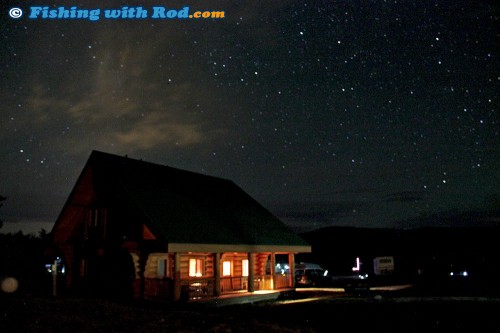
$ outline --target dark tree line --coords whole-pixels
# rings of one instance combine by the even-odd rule
[[[21,232],[5,234],[0,234],[0,281],[7,277],[13,277],[17,279],[19,283],[18,293],[39,294],[46,294],[51,292],[51,277],[45,268],[45,264],[50,263],[50,259],[45,254],[47,248],[49,244],[49,235],[44,229],[37,235],[26,235]]]
[[[0,234],[0,282],[7,277],[13,277],[18,281],[19,285],[17,292],[21,293],[38,294],[48,294],[51,290],[50,275],[45,268],[45,264],[52,262],[49,257],[45,255],[47,249],[50,243],[50,234],[42,228],[38,235],[24,234],[21,231],[17,233]],[[7,198],[0,194],[0,209],[3,205]],[[3,221],[0,216],[0,228],[3,228]]]

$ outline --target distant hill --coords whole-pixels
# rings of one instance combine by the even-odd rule
[[[365,266],[361,268],[371,272],[373,259],[378,256],[394,256],[399,273],[406,274],[416,271],[422,267],[458,264],[481,266],[491,265],[495,267],[500,267],[500,260],[497,256],[500,236],[500,225],[490,227],[426,227],[402,230],[398,229],[362,228],[348,227],[328,227],[300,234],[312,247],[312,254],[297,254],[297,262],[306,261],[319,263],[334,273],[343,274],[350,272],[355,262],[355,257],[360,257]]]

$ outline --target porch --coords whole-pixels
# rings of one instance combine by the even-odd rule
[[[229,295],[267,291],[276,291],[294,288],[293,267],[293,253],[281,253],[281,259],[286,258],[286,270],[276,270],[281,265],[276,263],[276,253],[270,253],[185,253],[181,254],[163,253],[150,253],[144,271],[143,280],[139,271],[136,277],[135,286],[136,296],[141,296],[147,299],[165,300],[178,300],[189,301]]]
[[[248,288],[248,277],[225,277],[220,279],[220,293],[217,295],[215,286],[217,281],[212,277],[210,278],[199,278],[184,280],[181,281],[181,300],[186,301],[209,298],[220,296],[233,295],[237,296],[243,293],[249,293]],[[285,290],[291,289],[290,280],[290,274],[274,274],[274,281],[272,275],[264,275],[254,277],[254,292],[257,294],[267,291],[267,292]],[[174,280],[167,278],[149,278],[145,280],[145,298],[158,300],[161,299],[172,299],[174,294]]]

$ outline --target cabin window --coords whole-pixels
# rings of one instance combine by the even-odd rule
[[[104,240],[106,237],[105,230],[106,232],[106,221],[107,213],[105,208],[91,208],[89,213],[85,227],[85,238],[92,240]]]
[[[223,264],[222,275],[225,276],[231,276],[232,274],[231,275],[232,262],[230,261],[224,261]]]
[[[157,277],[160,278],[164,278],[168,276],[168,260],[165,258],[159,258],[158,260],[157,273]]]
[[[200,277],[204,274],[202,274],[203,270],[203,259],[191,258],[189,260],[189,276],[192,277]]]
[[[242,259],[242,276],[244,276],[248,277],[249,275],[249,263],[248,259],[244,259],[243,261]]]

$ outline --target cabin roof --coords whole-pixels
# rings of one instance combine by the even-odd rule
[[[157,164],[93,150],[84,169],[91,168],[93,176],[93,186],[102,198],[119,197],[125,207],[131,209],[141,218],[157,239],[163,240],[168,243],[187,244],[231,244],[262,245],[309,246],[304,240],[232,181]]]

